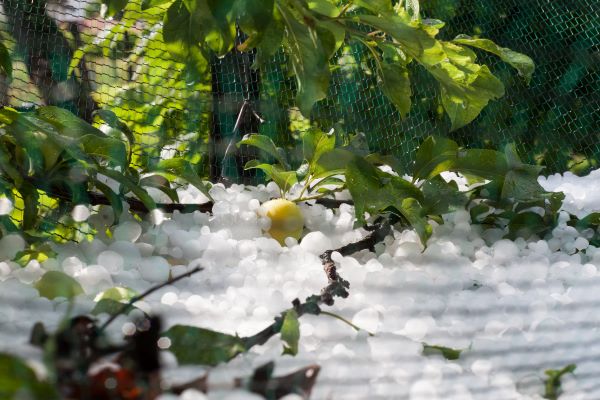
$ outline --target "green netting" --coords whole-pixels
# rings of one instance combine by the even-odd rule
[[[76,49],[87,43],[101,42],[115,23],[99,19],[99,1],[3,0],[0,15],[0,37],[17,55],[13,82],[0,81],[0,102],[22,109],[41,104],[58,104],[89,120],[94,109],[100,107],[112,109],[133,128],[141,144],[136,150],[138,163],[147,163],[180,152],[204,154],[205,167],[215,181],[223,174],[243,180],[256,181],[252,173],[243,170],[244,162],[250,155],[241,151],[223,160],[232,135],[258,131],[275,139],[277,143],[293,151],[298,134],[315,122],[327,129],[334,127],[350,132],[363,132],[372,150],[394,153],[409,163],[421,138],[432,134],[449,135],[463,145],[497,148],[508,142],[516,142],[524,159],[547,165],[546,173],[575,169],[581,172],[594,166],[600,156],[599,136],[600,116],[600,17],[595,0],[552,1],[544,0],[435,0],[422,2],[422,14],[445,20],[448,26],[441,32],[442,38],[450,39],[460,33],[482,36],[532,57],[536,63],[536,71],[529,87],[505,64],[496,58],[478,54],[506,84],[506,96],[490,104],[474,122],[454,132],[449,132],[450,124],[437,100],[437,85],[417,66],[413,72],[414,106],[404,121],[382,94],[363,49],[356,42],[344,46],[334,60],[335,68],[328,98],[316,105],[309,119],[303,118],[294,106],[295,82],[281,53],[259,71],[252,71],[253,53],[232,53],[221,59],[212,58],[209,75],[201,77],[187,76],[180,66],[160,61],[164,51],[154,26],[133,26],[149,41],[144,55],[136,53],[139,43],[130,30],[117,33],[102,50],[95,49],[85,56],[72,75],[68,76],[69,63]],[[250,112],[242,115],[239,132],[233,134],[234,127],[245,99],[265,122],[261,123]]]

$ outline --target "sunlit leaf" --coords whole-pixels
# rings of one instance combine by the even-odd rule
[[[499,46],[489,39],[473,38],[467,35],[458,35],[453,41],[456,43],[467,45],[487,51],[496,55],[504,61],[514,67],[518,71],[519,75],[523,76],[526,82],[529,83],[535,68],[535,64],[531,58],[521,53]]]

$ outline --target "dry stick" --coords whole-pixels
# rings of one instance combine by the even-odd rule
[[[373,252],[376,244],[382,241],[391,231],[390,223],[384,222],[371,229],[370,234],[360,241],[346,245],[334,250],[328,250],[321,254],[320,257],[328,282],[319,295],[309,296],[303,304],[297,298],[293,302],[293,309],[297,312],[298,318],[304,314],[312,314],[317,315],[321,312],[320,305],[323,304],[330,306],[334,305],[334,298],[339,297],[344,298],[348,297],[349,283],[338,274],[335,264],[331,257],[334,252],[338,252],[343,256],[347,256],[362,250],[368,249]],[[256,345],[261,345],[265,343],[273,336],[280,332],[283,322],[283,318],[286,312],[283,312],[280,316],[276,317],[273,323],[261,331],[254,335],[243,338],[246,350]]]
[[[201,267],[197,267],[189,271],[176,277],[170,279],[158,285],[152,287],[147,290],[141,294],[130,299],[128,303],[124,304],[116,313],[112,314],[110,318],[101,325],[97,332],[101,332],[120,315],[127,311],[136,302],[146,297],[152,293],[166,286],[174,283],[204,269]]]

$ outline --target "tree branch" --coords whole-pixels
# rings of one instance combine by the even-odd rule
[[[349,294],[348,290],[350,286],[349,282],[345,280],[337,273],[337,269],[335,263],[331,257],[334,252],[337,252],[344,256],[347,256],[366,249],[374,252],[374,246],[385,238],[391,231],[391,227],[387,221],[384,221],[379,224],[374,226],[370,234],[360,241],[343,246],[337,249],[324,251],[320,256],[324,271],[328,280],[328,284],[321,290],[320,294],[309,296],[303,304],[297,298],[293,302],[293,308],[299,317],[305,314],[309,314],[318,315],[321,311],[320,306],[323,304],[330,306],[334,305],[335,297],[347,298]],[[265,343],[273,336],[280,332],[283,323],[283,319],[287,310],[275,318],[273,323],[254,335],[243,338],[246,350],[256,345],[261,345]]]

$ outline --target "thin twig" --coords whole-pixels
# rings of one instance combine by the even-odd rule
[[[158,285],[152,287],[147,290],[141,294],[130,299],[128,303],[124,304],[119,310],[119,311],[111,315],[109,319],[106,321],[99,327],[98,332],[101,332],[120,315],[126,312],[135,302],[139,301],[154,292],[166,286],[174,283],[204,269],[201,267],[197,267],[189,271],[176,277],[170,279]]]

